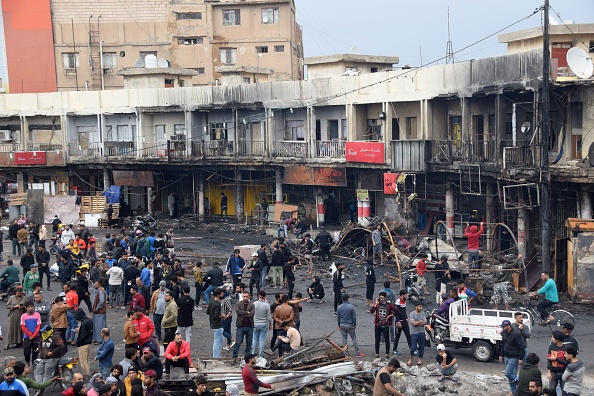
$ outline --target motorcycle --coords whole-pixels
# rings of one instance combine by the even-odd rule
[[[74,373],[72,369],[77,365],[78,365],[79,361],[77,357],[63,357],[59,359],[57,364],[53,376],[61,377],[61,381],[59,383],[63,392],[70,387]],[[36,365],[40,363],[41,359],[36,359],[34,363],[37,364]]]
[[[416,269],[414,269],[406,272],[404,275],[405,283],[404,281],[405,288],[408,294],[409,299],[414,302],[418,301],[422,302],[424,299],[424,294],[425,292],[422,284],[418,282],[418,276],[416,273]]]
[[[137,216],[132,223],[132,227],[135,233],[138,229],[143,232],[149,232],[156,229],[157,225],[157,221],[149,214],[142,216]]]
[[[10,284],[6,292],[1,294],[0,295],[0,300],[4,300],[9,297],[15,294],[16,290],[17,287],[22,286],[21,282],[15,282],[11,284]]]
[[[431,341],[435,344],[446,343],[449,341],[449,321],[444,317],[438,314],[435,308],[431,313],[427,313],[427,325],[425,326],[426,336],[426,341],[430,343]]]

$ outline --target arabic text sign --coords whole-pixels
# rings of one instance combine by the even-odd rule
[[[346,142],[346,162],[382,163],[385,163],[384,143],[378,142]]]

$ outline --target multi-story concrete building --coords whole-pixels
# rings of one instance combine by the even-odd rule
[[[492,248],[499,243],[491,225],[504,219],[519,239],[517,248],[534,266],[540,256],[539,199],[543,144],[551,160],[552,204],[551,229],[557,239],[568,237],[564,222],[569,217],[591,218],[594,169],[587,150],[594,142],[594,79],[553,81],[550,120],[553,138],[547,143],[540,140],[542,50],[532,50],[499,57],[429,67],[306,80],[217,86],[3,95],[0,99],[0,135],[6,141],[0,145],[0,166],[9,180],[23,179],[34,185],[50,184],[49,191],[95,194],[111,184],[122,185],[124,200],[132,207],[152,207],[155,212],[166,212],[166,197],[171,191],[196,203],[198,215],[219,214],[220,192],[229,196],[229,213],[243,222],[261,199],[298,204],[309,221],[316,222],[316,203],[325,203],[325,220],[332,223],[349,219],[346,202],[360,189],[360,207],[370,207],[374,215],[395,217],[417,232],[431,234],[435,219],[445,207],[449,233],[460,235],[464,220],[472,213],[487,220],[486,246]],[[565,270],[560,255],[555,265],[561,276]],[[397,191],[384,187],[397,185]]]
[[[129,1],[51,0],[31,0],[26,3],[6,0],[2,3],[3,17],[3,29],[6,45],[0,59],[0,71],[3,57],[8,60],[6,71],[0,76],[6,92],[38,92],[77,90],[122,89],[124,85],[120,70],[146,64],[145,56],[154,64],[163,58],[162,64],[175,68],[192,69],[198,73],[192,78],[192,85],[216,85],[223,73],[240,73],[241,83],[303,79],[303,52],[301,27],[296,23],[294,0],[255,0],[243,1],[135,0]]]

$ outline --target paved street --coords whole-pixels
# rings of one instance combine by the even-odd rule
[[[259,244],[264,241],[268,242],[272,239],[253,233],[232,235],[228,233],[204,233],[194,231],[190,232],[178,232],[176,236],[176,249],[182,260],[195,260],[198,255],[211,255],[216,254],[224,256],[236,245],[247,244]],[[365,302],[365,286],[348,287],[364,283],[364,267],[348,263],[343,260],[347,267],[348,276],[344,282],[358,315],[357,337],[362,351],[368,360],[374,360],[373,316],[369,314]],[[301,331],[307,341],[334,332],[332,339],[336,342],[341,342],[332,306],[333,299],[331,278],[329,274],[322,276],[327,298],[323,304],[313,303],[304,303],[301,318]],[[591,347],[594,343],[594,317],[590,315],[577,315],[574,335],[579,341],[582,352],[580,356],[586,365],[586,381],[589,388],[587,395],[594,395],[594,353]],[[195,310],[192,343],[192,357],[209,357],[212,349],[212,336],[205,311]],[[487,374],[502,375],[503,365],[494,361],[490,363],[479,363],[472,356],[471,349],[461,349],[454,352],[460,363],[460,370]],[[123,336],[124,310],[108,309],[107,320],[116,344],[115,363],[123,359],[124,351]],[[546,327],[536,327],[529,342],[529,348],[541,357],[541,369],[544,369],[547,348],[550,338],[550,330]],[[297,278],[295,292],[301,291],[305,296],[307,287],[311,281],[305,277],[305,268],[299,268],[296,273]],[[46,299],[52,301],[59,294],[59,284],[53,284],[53,291],[44,293]],[[2,350],[1,356],[14,355],[18,359],[22,358],[22,349],[13,349],[6,351]],[[404,363],[408,356],[404,335],[402,335],[399,346]],[[426,352],[425,363],[434,363],[435,352],[434,347]],[[377,281],[384,280],[383,267],[376,267]],[[429,299],[426,310],[435,308],[434,302]],[[7,311],[4,304],[0,307],[0,315],[6,315]],[[75,348],[70,348],[68,355],[75,356],[77,352]],[[98,370],[98,364],[91,362],[91,371]],[[97,347],[92,346],[90,356],[94,358]],[[277,291],[269,287],[264,290],[272,294]],[[231,357],[231,352],[223,352],[223,357]],[[315,271],[321,274],[322,268],[319,264]],[[194,296],[193,279],[189,279]],[[379,283],[376,287],[376,295],[381,288]],[[398,286],[393,284],[393,289],[397,292]],[[433,285],[429,283],[429,289],[433,291]],[[203,272],[207,271],[209,267],[203,267]],[[414,307],[408,306],[409,312]],[[196,237],[207,237],[202,240]],[[11,256],[5,254],[5,259]],[[5,250],[8,244],[4,243]]]

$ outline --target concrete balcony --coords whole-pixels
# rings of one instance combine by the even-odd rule
[[[63,149],[63,145],[59,144],[35,144],[31,143],[27,145],[27,151],[62,151]]]
[[[257,157],[262,158],[266,156],[265,142],[261,141],[240,141],[236,143],[237,155],[243,157]]]
[[[316,158],[324,158],[345,159],[345,153],[346,141],[342,140],[332,140],[330,141],[315,141],[315,150],[314,154]]]
[[[21,151],[22,149],[22,144],[18,143],[2,143],[4,144],[0,144],[0,152],[12,153],[14,152]]]
[[[423,140],[400,140],[396,141],[391,141],[392,159],[392,170],[399,172],[416,172],[425,173],[427,170],[427,162],[429,158],[431,142]]]
[[[275,141],[273,145],[273,157],[294,158],[306,158],[308,150],[308,143],[304,141]]]
[[[435,163],[446,163],[450,164],[456,161],[460,161],[473,163],[480,162],[496,163],[498,159],[497,146],[497,142],[493,141],[469,141],[435,140],[430,142],[430,155],[426,162]]]

